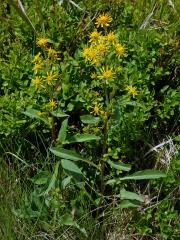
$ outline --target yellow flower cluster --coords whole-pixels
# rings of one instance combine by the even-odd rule
[[[51,72],[47,72],[47,75],[45,76],[39,77],[41,76],[34,76],[36,77],[32,80],[32,84],[38,88],[42,86],[44,84],[42,83],[47,83],[49,85],[53,85],[53,83],[56,79],[57,81],[58,75],[59,74],[55,72],[54,74],[51,70]]]
[[[45,48],[45,51],[47,51],[47,59],[44,60],[42,54],[39,52],[35,55],[33,60],[32,61],[33,65],[34,63],[33,69],[35,76],[36,77],[32,80],[32,84],[37,88],[39,88],[44,84],[42,83],[46,83],[49,85],[53,85],[54,81],[57,80],[58,76],[58,73],[56,72],[46,70],[46,76],[43,76],[44,71],[42,70],[47,69],[49,69],[49,65],[51,70],[51,65],[53,60],[54,61],[58,59],[58,52],[54,49],[50,47],[51,48],[46,48],[48,43],[48,39],[46,38],[39,38],[37,41],[36,45],[42,48]],[[50,61],[52,62],[49,62]]]
[[[96,65],[97,63],[98,65],[97,52],[91,47],[87,48],[85,48],[83,52],[83,57],[84,57],[86,61],[89,61]]]
[[[90,33],[89,38],[90,38],[89,42],[90,44],[89,46],[84,48],[83,52],[83,56],[85,59],[85,61],[89,62],[92,64],[97,66],[104,62],[107,56],[113,52],[115,52],[116,56],[119,58],[123,57],[125,54],[125,48],[118,41],[116,36],[114,32],[108,32],[108,33],[104,35],[96,29],[94,31]],[[96,22],[97,27],[105,27],[109,26],[109,25],[112,20],[112,19],[108,14],[104,14],[97,17]]]
[[[57,86],[55,83],[58,78],[58,73],[56,69],[58,69],[58,65],[56,64],[56,60],[60,59],[58,58],[59,52],[58,52],[54,49],[48,46],[49,45],[49,41],[48,39],[43,37],[44,38],[38,38],[36,44],[38,47],[42,49],[42,52],[38,52],[34,57],[32,61],[33,65],[34,77],[32,80],[32,84],[36,89],[37,90],[41,90],[41,92],[38,91],[37,93],[42,93],[47,96],[47,103],[43,106],[48,109],[48,111],[53,110],[57,105],[57,103],[53,97],[54,97],[54,91],[55,93],[61,89],[60,85]],[[39,116],[41,116],[41,112],[39,112]],[[50,100],[49,98],[50,95]]]

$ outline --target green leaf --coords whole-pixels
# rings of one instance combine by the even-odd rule
[[[65,189],[68,184],[70,184],[72,177],[73,176],[70,176],[66,177],[66,178],[62,180],[61,184],[63,191]]]
[[[97,136],[92,134],[77,134],[79,135],[75,135],[71,137],[71,138],[67,140],[67,143],[84,142],[87,142],[95,140],[100,140],[100,137]]]
[[[39,185],[46,184],[50,178],[50,175],[48,171],[42,171],[40,172],[31,179],[31,181],[35,184]]]
[[[111,179],[107,181],[106,184],[107,185],[111,185],[112,187],[115,183],[119,183],[118,182],[116,179]]]
[[[23,112],[25,115],[31,117],[29,118],[33,118],[41,120],[45,123],[49,125],[49,123],[48,119],[40,115],[40,111],[39,110],[27,108],[25,112]]]
[[[49,185],[47,189],[47,190],[43,193],[48,194],[50,190],[54,188],[56,180],[57,180],[58,173],[60,162],[57,162],[55,166],[55,169],[51,179]]]
[[[70,103],[67,105],[67,110],[70,111],[72,111],[74,108],[74,104]]]
[[[61,225],[71,226],[75,226],[75,223],[71,215],[70,214],[66,214],[61,217],[61,222],[60,220]]]
[[[95,117],[91,115],[82,115],[84,116],[80,116],[81,121],[86,124],[97,124],[99,122],[100,118],[99,117]]]
[[[175,141],[176,141],[180,142],[180,135],[179,135],[175,137]]]
[[[115,162],[115,163],[110,160],[108,160],[109,165],[113,168],[118,169],[116,170],[129,171],[131,170],[131,165],[130,164],[126,164],[118,162]]]
[[[58,118],[58,117],[61,118],[65,117],[69,117],[69,115],[65,113],[64,113],[61,111],[55,111],[51,112],[52,115]]]
[[[83,160],[79,154],[74,151],[65,149],[63,148],[53,147],[51,148],[50,149],[50,150],[54,155],[62,158],[65,159],[73,160],[74,161]]]
[[[68,123],[68,118],[67,118],[62,122],[61,126],[58,136],[58,140],[61,144],[62,143],[65,141],[66,137],[67,133],[66,135]]]
[[[114,109],[114,111],[112,115],[112,119],[116,121],[120,121],[121,117],[121,113],[120,106],[116,105]]]
[[[145,202],[144,201],[143,197],[133,192],[125,191],[127,190],[123,189],[120,191],[120,195],[121,199],[136,200],[141,202]]]
[[[76,173],[74,174],[82,175],[82,173],[79,167],[73,162],[69,160],[63,159],[61,160],[61,164],[63,168],[64,169],[70,172],[71,173]]]
[[[54,148],[50,148],[50,150],[54,155],[63,158],[61,159],[66,159],[75,161],[79,161],[79,160],[84,162],[98,169],[99,169],[99,166],[98,166],[92,162],[88,160],[82,158],[79,154],[74,151],[65,149],[64,148],[52,147]]]
[[[119,206],[121,209],[128,208],[136,208],[140,206],[139,202],[135,202],[127,200],[123,200],[123,202],[122,200]]]
[[[120,180],[136,180],[151,179],[157,179],[162,177],[166,177],[166,174],[158,170],[151,170],[147,169],[147,170],[135,172],[134,174],[124,177],[120,178]]]
[[[34,218],[39,218],[41,214],[41,212],[32,210],[31,208],[27,208],[25,209],[16,209],[18,210],[14,209],[12,210],[16,217],[17,216],[19,218],[27,219]]]

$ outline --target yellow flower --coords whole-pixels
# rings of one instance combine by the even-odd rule
[[[98,77],[101,79],[113,79],[114,77],[114,73],[112,69],[113,68],[110,68],[106,66],[107,67],[103,67],[99,70],[101,71],[101,76]]]
[[[38,38],[37,43],[36,41],[37,46],[41,47],[45,47],[47,45],[48,41],[48,39],[46,38]]]
[[[97,79],[97,72],[96,74],[95,72],[91,74],[91,78],[93,79]]]
[[[112,20],[112,18],[107,14],[103,14],[101,15],[98,17],[97,17],[95,25],[96,23],[97,27],[100,27],[109,26],[109,24]]]
[[[117,40],[115,34],[112,32],[111,32],[107,34],[106,39],[109,43],[115,43]]]
[[[93,63],[97,63],[97,55],[95,50],[91,48],[85,48],[83,52],[83,57],[84,57],[86,61],[91,61]]]
[[[42,78],[41,78],[37,76],[36,75],[35,79],[32,80],[32,84],[36,86],[36,88],[40,87],[42,84]]]
[[[53,108],[55,108],[57,104],[56,103],[53,99],[49,101],[48,106],[48,107]]]
[[[47,48],[48,54],[48,58],[53,59],[53,60],[58,58],[58,52],[55,50],[51,48],[49,48],[48,50]]]
[[[38,69],[39,71],[42,67],[40,63],[35,63],[34,67],[33,68],[34,72],[37,73],[38,71]]]
[[[97,45],[96,48],[96,52],[99,54],[105,54],[106,53],[108,48],[106,44],[102,43],[101,43]]]
[[[94,105],[92,108],[91,106],[92,110],[90,113],[96,116],[96,115],[100,115],[104,113],[102,110],[102,105],[97,103],[96,101]]]
[[[118,43],[114,45],[116,50],[116,53],[118,57],[123,57],[125,53],[125,48],[119,43]]]
[[[137,92],[137,88],[132,86],[132,85],[128,86],[126,89],[128,92],[130,94],[134,97],[138,94]]]
[[[96,41],[100,38],[101,34],[97,31],[96,30],[94,31],[90,34],[90,42],[95,41]]]
[[[39,53],[35,55],[33,60],[32,61],[33,63],[36,62],[34,63],[41,62],[41,56],[40,58],[41,53],[39,51]]]
[[[49,85],[51,85],[53,81],[57,79],[57,75],[59,74],[54,74],[51,72],[49,73],[48,71],[47,74],[46,79]]]

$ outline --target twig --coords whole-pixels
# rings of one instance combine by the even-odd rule
[[[145,29],[147,26],[150,20],[153,15],[157,5],[157,2],[156,2],[153,7],[152,11],[150,13],[145,19],[140,28],[141,29]]]

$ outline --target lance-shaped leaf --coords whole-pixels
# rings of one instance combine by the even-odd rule
[[[120,191],[120,195],[121,199],[136,200],[142,202],[144,202],[144,198],[141,196],[133,192],[125,191],[127,190],[123,189]]]
[[[53,147],[51,148],[50,149],[50,150],[54,155],[64,159],[74,160],[73,161],[83,160],[83,159],[79,154],[72,150],[68,150],[63,148]]]
[[[66,187],[66,186],[70,184],[72,177],[73,176],[70,176],[66,177],[66,178],[62,180],[61,184],[63,191]]]
[[[54,188],[55,187],[55,183],[57,179],[58,173],[60,162],[57,162],[55,166],[55,169],[51,179],[49,185],[47,189],[44,193],[44,194],[48,194],[50,190]]]
[[[123,209],[126,208],[136,208],[140,206],[140,203],[136,201],[137,202],[128,200],[124,200],[120,203],[119,207]]]
[[[147,169],[147,170],[135,172],[134,174],[120,178],[120,180],[135,180],[156,179],[164,177],[166,177],[166,174],[158,170],[151,170]]]
[[[68,139],[66,143],[71,143],[80,142],[78,143],[83,142],[87,142],[95,140],[100,140],[100,137],[97,136],[93,134],[79,134],[75,135]]]
[[[62,122],[60,130],[58,136],[58,140],[61,144],[62,143],[65,141],[67,133],[68,122],[68,118],[66,119]]]
[[[116,170],[129,171],[131,170],[131,165],[130,164],[126,164],[118,162],[115,162],[115,163],[110,160],[108,160],[109,165],[113,168],[118,169]]]
[[[69,115],[61,111],[54,111],[50,113],[52,114],[52,115],[58,118],[68,117]]]
[[[82,175],[81,169],[73,162],[69,160],[63,159],[61,160],[61,164],[63,168],[64,169],[71,173],[72,175],[75,174]]]
[[[39,110],[27,108],[25,112],[23,112],[25,115],[31,117],[29,118],[33,118],[41,120],[45,123],[49,125],[50,124],[48,120],[49,119],[44,116],[44,114],[43,116]]]
[[[99,117],[95,117],[91,115],[84,115],[80,117],[81,121],[86,124],[97,124],[99,122],[100,118]]]
[[[42,171],[40,172],[31,179],[31,181],[35,184],[39,185],[46,184],[49,180],[51,176],[49,172],[47,171]]]

